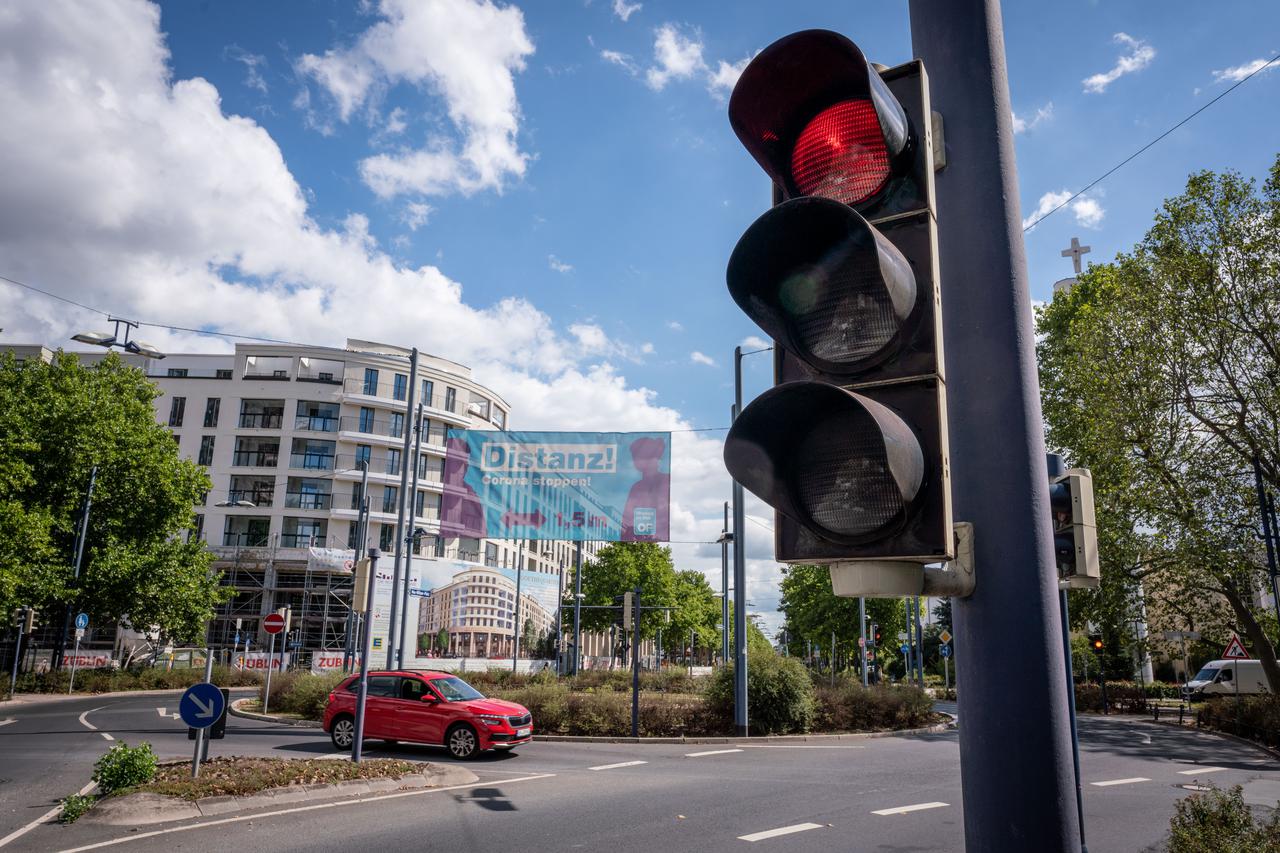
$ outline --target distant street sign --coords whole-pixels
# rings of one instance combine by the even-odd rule
[[[284,630],[285,624],[285,620],[283,616],[277,613],[273,613],[266,616],[263,620],[263,629],[269,634],[277,634]]]
[[[1195,641],[1201,640],[1201,633],[1194,631],[1166,631],[1162,633],[1162,637],[1167,640],[1176,640],[1185,639]]]
[[[1250,659],[1250,655],[1244,648],[1238,636],[1233,634],[1230,641],[1221,656],[1222,659],[1230,659],[1234,660],[1245,659]]]
[[[952,651],[950,645],[944,644],[941,645],[939,650],[940,654],[943,658],[950,658]]]
[[[907,643],[903,643],[900,647],[901,653],[905,655],[909,653],[911,647]]]
[[[81,628],[77,628],[75,631],[75,639],[78,641],[82,639],[85,633],[85,629]]]
[[[939,637],[941,643],[945,644],[949,644],[952,638],[952,634],[947,630],[945,629],[940,632]]]
[[[89,623],[89,614],[81,612],[76,616],[75,625],[76,628],[81,630],[86,629]]]
[[[908,634],[905,632],[899,632],[897,637],[900,641],[904,641],[908,639]]]
[[[191,686],[183,695],[179,704],[179,712],[182,719],[189,727],[200,729],[211,727],[221,716],[224,708],[224,698],[221,690],[211,683],[203,682]]]

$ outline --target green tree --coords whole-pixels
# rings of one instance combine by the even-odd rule
[[[201,637],[214,605],[230,595],[209,571],[211,555],[199,541],[186,542],[182,533],[192,525],[193,510],[211,486],[203,469],[181,458],[169,431],[156,423],[152,401],[160,392],[141,372],[112,355],[94,366],[81,366],[76,356],[59,352],[49,364],[36,360],[19,363],[10,353],[0,357],[0,613],[25,603],[60,613],[66,601],[100,619],[119,619],[144,629],[155,625],[169,638],[186,642]],[[73,584],[74,540],[91,468],[98,466],[81,579]]]
[[[669,623],[665,624],[662,615],[653,616],[654,622],[662,624],[664,643],[668,651],[684,648],[692,631],[696,634],[696,642],[699,649],[719,649],[721,644],[721,634],[717,626],[720,620],[720,603],[704,574],[695,570],[684,570],[675,574],[674,593],[675,608],[671,612]],[[646,594],[646,604],[650,603]]]
[[[634,589],[642,586],[643,606],[677,607],[677,576],[672,562],[670,549],[653,543],[627,542],[607,545],[592,560],[584,561],[582,581],[583,604],[592,607],[613,607],[614,598]],[[583,631],[608,631],[618,612],[611,609],[589,609],[585,607],[580,613]],[[658,627],[665,627],[663,619],[653,611],[642,613],[641,636],[646,639],[655,637]],[[573,608],[572,599],[566,599],[565,608]],[[566,589],[573,589],[573,583],[566,583]]]
[[[522,631],[521,642],[521,651],[524,656],[533,656],[537,654],[539,649],[539,634],[531,617],[524,622]]]
[[[449,646],[449,634],[447,628],[441,628],[437,633],[435,637],[435,646],[437,651],[442,653],[447,651]]]
[[[1101,590],[1073,594],[1073,615],[1124,634],[1131,623],[1135,588],[1140,581],[1157,608],[1182,622],[1168,628],[1192,628],[1224,637],[1226,630],[1240,631],[1262,662],[1273,692],[1280,692],[1280,672],[1273,645],[1254,607],[1254,591],[1266,582],[1253,479],[1255,458],[1270,489],[1280,488],[1280,214],[1280,156],[1262,188],[1233,172],[1192,174],[1184,193],[1165,202],[1142,242],[1112,263],[1092,266],[1071,290],[1060,293],[1038,315],[1040,375],[1050,446],[1062,450],[1071,464],[1092,469],[1098,506],[1099,546],[1104,571]]]
[[[829,573],[825,566],[798,564],[783,569],[780,610],[784,613],[790,654],[797,656],[803,655],[810,641],[825,652],[829,650],[833,633],[843,656],[856,658],[855,650],[861,634],[859,623],[859,607],[857,599],[836,596],[832,591]],[[886,657],[893,657],[897,634],[907,628],[905,600],[894,598],[867,598],[866,603],[867,620],[880,626],[884,639],[876,654],[882,663]]]

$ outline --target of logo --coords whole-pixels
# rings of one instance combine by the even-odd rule
[[[635,507],[633,515],[633,528],[635,536],[655,536],[657,532],[657,509],[649,507]]]

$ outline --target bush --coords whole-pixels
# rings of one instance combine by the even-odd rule
[[[813,685],[803,664],[799,659],[779,656],[775,653],[748,654],[748,674],[747,683],[749,720],[753,734],[780,734],[808,731],[814,722],[815,706]],[[733,721],[734,687],[734,666],[723,666],[714,671],[706,693],[709,711],[731,726]]]
[[[182,668],[169,670],[162,667],[140,667],[126,670],[109,668],[91,669],[77,669],[75,677],[76,693],[100,693],[135,690],[182,689],[203,680],[203,669]],[[21,674],[17,680],[16,691],[22,693],[66,693],[70,682],[70,668],[55,672],[29,672]],[[216,665],[213,671],[213,681],[221,687],[256,685],[261,679],[255,673]]]
[[[816,687],[817,705],[817,726],[824,731],[840,732],[849,731],[873,731],[924,727],[933,721],[932,698],[917,687],[878,685],[864,688],[859,681],[847,679],[841,681],[834,687],[820,685]]]
[[[95,796],[89,795],[71,794],[64,798],[60,802],[62,809],[58,817],[59,822],[65,824],[73,823],[93,806],[96,800]]]
[[[1133,714],[1147,712],[1147,695],[1136,682],[1116,682],[1108,681],[1106,686],[1109,713],[1128,713]],[[1075,687],[1077,712],[1103,712],[1103,705],[1101,689],[1097,683],[1077,683]]]
[[[321,719],[329,695],[347,675],[340,672],[320,674],[305,672],[274,673],[271,684],[271,695],[267,711],[296,714],[308,719]],[[259,691],[259,700],[263,699],[266,691],[265,681]]]
[[[119,742],[98,759],[94,767],[93,779],[103,794],[108,794],[148,782],[154,777],[157,766],[157,758],[149,743],[143,743],[137,747],[129,747],[125,742]]]
[[[1240,735],[1270,746],[1280,746],[1280,697],[1268,696],[1241,697],[1237,708],[1237,701],[1230,696],[1216,697],[1197,706],[1196,718],[1197,726],[1205,727]]]
[[[1170,839],[1168,848],[1171,853],[1259,853],[1280,851],[1280,811],[1275,811],[1266,822],[1256,822],[1252,813],[1242,799],[1242,788],[1238,785],[1225,792],[1216,788],[1204,794],[1195,794],[1176,803],[1174,815],[1170,823]]]

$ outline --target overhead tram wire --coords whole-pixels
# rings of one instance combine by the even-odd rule
[[[1116,165],[1024,228],[1022,233],[1026,233],[1082,195],[1178,129],[1252,78],[1270,67],[1280,59],[1280,53],[1263,64],[1202,106],[1172,126]]]

